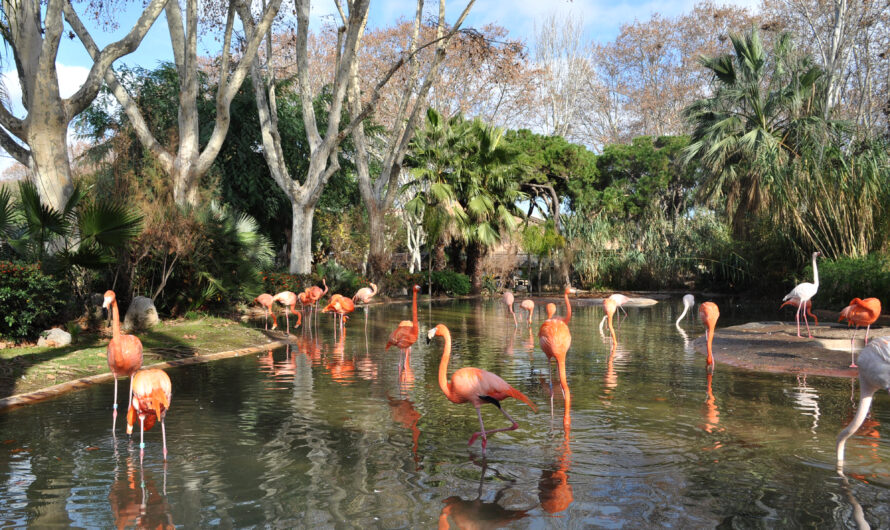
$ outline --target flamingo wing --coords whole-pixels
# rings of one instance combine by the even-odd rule
[[[567,325],[562,320],[554,318],[546,320],[542,325],[539,331],[539,339],[542,349],[549,357],[555,354],[567,352],[571,344],[571,335]]]
[[[396,329],[392,333],[384,349],[387,350],[393,345],[401,349],[405,349],[413,345],[416,341],[418,337],[413,328],[413,322],[407,321],[402,321]]]
[[[465,400],[473,403],[477,406],[483,402],[499,401],[511,397],[522,401],[536,411],[536,406],[529,398],[514,388],[496,374],[473,367],[466,367],[458,370],[452,375],[451,382],[452,391]]]

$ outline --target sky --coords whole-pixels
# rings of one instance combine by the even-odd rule
[[[510,37],[532,43],[535,27],[552,14],[562,17],[569,16],[583,20],[585,39],[605,43],[615,38],[624,24],[647,19],[657,12],[666,16],[674,16],[690,11],[696,0],[571,0],[477,0],[463,27],[479,27],[492,23],[505,27]],[[79,41],[63,38],[57,60],[60,88],[63,97],[73,94],[86,77],[92,63]],[[173,60],[165,18],[163,13],[149,31],[136,51],[114,63],[152,68],[162,61]],[[121,27],[115,32],[100,27],[82,12],[84,2],[76,2],[75,6],[100,48],[125,35],[140,14],[143,2],[127,2],[129,7],[118,12]],[[369,27],[374,28],[387,26],[400,19],[412,19],[416,8],[416,0],[372,0],[369,15]],[[2,75],[16,115],[24,118],[20,100],[20,89],[13,64],[3,64],[6,68]],[[317,28],[336,13],[332,0],[312,3],[311,24]],[[199,55],[214,55],[218,53],[219,44],[211,38],[205,38],[199,45]],[[466,4],[465,0],[451,0],[447,6],[448,21],[454,21]],[[730,4],[756,9],[760,0],[715,0],[718,5]],[[0,148],[0,172],[13,163]],[[438,8],[438,2],[427,0],[426,10],[431,17]]]

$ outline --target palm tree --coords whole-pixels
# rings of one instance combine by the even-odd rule
[[[822,70],[815,66],[810,58],[796,53],[791,37],[787,34],[780,36],[770,57],[766,56],[758,31],[754,30],[744,35],[730,35],[735,54],[711,58],[703,57],[700,62],[714,74],[715,86],[712,96],[693,102],[684,113],[693,127],[692,141],[685,151],[685,161],[699,160],[705,177],[700,189],[699,200],[709,201],[721,195],[726,197],[726,212],[731,218],[735,235],[745,235],[748,214],[756,216],[771,210],[775,211],[794,206],[787,203],[787,177],[793,173],[785,170],[790,161],[800,157],[803,148],[827,144],[835,129],[835,124],[823,119],[818,93],[822,88]]]
[[[478,119],[467,121],[460,114],[445,122],[436,110],[430,109],[424,129],[420,130],[413,143],[409,161],[418,179],[426,179],[429,184],[429,194],[416,196],[412,203],[424,203],[425,219],[443,235],[449,232],[466,244],[467,272],[471,279],[473,292],[481,292],[482,277],[481,261],[490,249],[501,240],[505,233],[516,228],[515,216],[521,215],[515,204],[526,196],[520,190],[518,154],[504,145],[502,129],[490,127]],[[409,203],[409,207],[418,208],[417,204]],[[442,238],[429,237],[431,241]]]

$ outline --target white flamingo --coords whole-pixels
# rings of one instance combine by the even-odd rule
[[[817,251],[812,254],[812,261],[814,276],[814,283],[806,282],[799,284],[789,293],[783,298],[783,302],[796,298],[800,301],[798,307],[796,314],[797,330],[797,336],[801,337],[800,332],[799,321],[802,310],[806,308],[807,302],[818,292],[819,282],[817,264],[817,258],[821,253]],[[804,311],[804,318],[808,333],[809,338],[812,338],[809,327],[806,314]]]
[[[837,436],[837,469],[842,469],[844,462],[844,451],[846,440],[859,429],[868,414],[875,392],[881,389],[890,390],[890,337],[881,337],[874,340],[860,352],[859,359],[860,402],[854,418]]]
[[[686,294],[683,298],[684,307],[683,311],[678,318],[676,322],[676,326],[679,327],[680,322],[690,309],[692,309],[695,303],[693,294]]]

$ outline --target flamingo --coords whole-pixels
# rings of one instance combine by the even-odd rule
[[[264,329],[268,330],[268,318],[271,313],[273,320],[273,330],[277,328],[277,321],[272,309],[274,302],[273,296],[267,293],[262,293],[253,300],[260,304],[264,309],[264,317],[265,315],[264,324],[265,324]]]
[[[706,327],[707,353],[707,366],[708,372],[714,372],[714,362],[712,352],[712,344],[714,336],[714,332],[717,321],[719,317],[719,310],[716,304],[712,302],[705,302],[700,305],[699,312],[700,319]]]
[[[813,283],[806,282],[799,284],[789,293],[782,300],[786,301],[797,298],[798,302],[798,309],[796,313],[797,329],[797,336],[801,338],[799,323],[800,316],[802,309],[818,291],[819,283],[817,264],[817,257],[822,254],[817,251],[812,253],[812,260],[814,279]],[[812,338],[808,324],[806,312],[804,318],[808,333],[809,338]]]
[[[811,318],[813,318],[816,325],[819,325],[818,319],[816,315],[812,311],[812,300],[807,301],[804,309],[807,315]],[[800,304],[800,300],[796,298],[792,298],[780,305],[779,309],[781,310],[784,307],[789,305],[799,309]]]
[[[309,287],[302,292],[297,295],[298,300],[301,305],[301,314],[307,306],[311,306],[312,302],[311,301],[311,297],[309,294]]]
[[[326,284],[326,280],[324,277],[323,280],[324,290],[317,286],[312,286],[307,289],[307,293],[309,297],[311,303],[314,307],[315,311],[317,311],[317,303],[328,291],[328,287]]]
[[[616,307],[620,309],[625,315],[627,315],[626,311],[625,311],[622,306],[631,299],[630,298],[622,294],[615,293],[607,297],[612,300],[616,303]]]
[[[515,326],[518,326],[517,318],[513,308],[514,300],[514,294],[508,290],[503,293],[503,299],[513,317]]]
[[[334,294],[331,298],[327,306],[321,310],[323,313],[332,312],[336,314],[340,319],[340,327],[343,328],[345,323],[344,320],[348,314],[354,311],[355,307],[353,300],[338,294]]]
[[[289,314],[296,314],[298,319],[294,327],[300,327],[302,320],[302,314],[296,311],[295,306],[298,298],[292,291],[283,291],[273,296],[272,299],[280,303],[284,306],[284,311],[286,318],[286,334],[289,335]]]
[[[875,392],[881,389],[890,389],[890,337],[881,337],[874,340],[860,352],[859,359],[860,402],[853,420],[837,435],[837,469],[842,470],[844,462],[844,451],[846,440],[860,428],[868,412]]]
[[[133,424],[138,415],[141,429],[140,438],[140,459],[144,453],[144,431],[149,430],[159,419],[162,427],[163,451],[164,460],[166,461],[168,452],[167,453],[164,419],[170,406],[172,391],[172,386],[169,376],[161,369],[146,369],[138,371],[134,376],[132,384],[133,396],[130,402],[127,417],[127,434],[132,434]]]
[[[599,327],[601,335],[602,333],[604,322],[608,321],[608,326],[613,344],[617,342],[616,334],[613,325],[613,319],[618,307],[619,307],[616,301],[610,297],[603,300],[603,306],[606,314],[601,321]]]
[[[520,307],[528,312],[528,317],[527,322],[530,327],[532,323],[532,315],[534,311],[535,305],[534,301],[530,299],[526,299],[521,302]]]
[[[413,289],[412,310],[412,321],[401,321],[397,327],[392,333],[385,347],[385,351],[395,344],[402,352],[404,359],[404,364],[408,365],[410,354],[410,349],[417,340],[419,333],[419,328],[417,314],[417,295],[420,290],[420,285],[414,285]],[[400,359],[400,371],[403,364],[401,357]]]
[[[476,438],[481,435],[482,440],[481,444],[484,454],[487,444],[487,435],[491,433],[514,430],[518,429],[518,423],[502,408],[500,401],[510,397],[518,399],[526,403],[533,411],[537,410],[533,402],[526,396],[498,376],[490,372],[472,367],[465,367],[453,372],[450,383],[447,378],[448,365],[451,352],[451,338],[449,329],[441,323],[429,330],[427,337],[427,343],[431,342],[434,336],[440,336],[444,338],[444,348],[439,367],[438,381],[440,387],[447,398],[454,403],[471,403],[476,408],[481,428],[481,432],[476,432],[470,437],[468,445],[472,445]],[[511,423],[510,427],[486,431],[482,417],[480,407],[485,403],[490,403],[496,406]]]
[[[627,296],[615,293],[604,299],[603,302],[604,309],[606,305],[607,300],[614,306],[612,312],[614,316],[615,309],[619,309],[627,315],[626,311],[620,307],[630,299]],[[600,334],[601,333],[608,317],[608,310],[607,315],[602,318],[599,325]],[[610,319],[610,330],[613,330]]]
[[[870,329],[870,325],[876,321],[879,317],[881,312],[881,304],[878,298],[869,298],[862,300],[858,298],[854,298],[847,307],[842,310],[838,321],[847,320],[848,325],[855,325],[856,327],[851,338],[851,363],[850,367],[857,367],[854,360],[853,341],[855,336],[855,332],[861,324],[867,326],[865,338],[865,344],[868,345],[868,334]]]
[[[683,298],[683,303],[684,307],[683,311],[678,318],[675,325],[679,327],[680,322],[687,313],[694,305],[694,296],[691,294],[686,294]]]
[[[565,365],[566,354],[571,344],[571,334],[567,325],[561,318],[548,318],[541,326],[538,335],[541,347],[548,358],[548,366],[550,373],[551,415],[553,410],[552,360],[556,359],[560,378],[560,383],[565,401],[564,426],[568,427],[570,423],[571,396],[567,380]]]
[[[378,288],[376,284],[370,282],[370,288],[364,287],[358,290],[352,298],[352,302],[359,302],[364,304],[368,304],[373,296],[377,295]]]
[[[117,394],[119,377],[126,376],[130,378],[130,387],[129,396],[131,400],[133,393],[133,374],[139,370],[143,361],[143,347],[139,338],[134,335],[121,333],[118,304],[113,290],[107,290],[104,295],[103,308],[110,311],[112,315],[112,337],[107,346],[107,362],[114,379],[113,432],[118,412]]]

